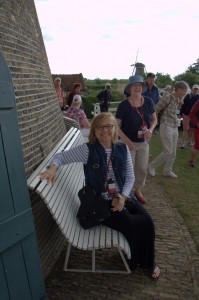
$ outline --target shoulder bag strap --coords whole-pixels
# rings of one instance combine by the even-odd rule
[[[99,181],[102,192],[105,192],[105,188],[104,183],[102,179],[103,175],[102,177],[102,174],[100,166],[96,160],[96,158],[93,147],[90,147],[87,142],[88,147],[89,151],[89,155],[90,155],[93,167],[95,170],[96,174],[99,179]]]

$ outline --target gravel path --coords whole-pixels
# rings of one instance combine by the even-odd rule
[[[152,299],[159,300],[199,300],[199,254],[196,249],[195,245],[184,223],[182,218],[160,186],[156,184],[155,178],[148,177],[144,194],[147,195],[148,201],[146,207],[153,217],[156,228],[156,260],[161,269],[161,276],[159,280],[155,282],[148,278],[145,273],[138,270],[129,275],[113,274],[72,273],[62,271],[65,255],[65,251],[63,251],[52,272],[46,281],[46,289],[49,300],[110,300],[148,300]],[[119,258],[117,253],[113,250],[100,251],[99,258],[99,263],[109,264],[111,260],[113,264],[119,264]],[[72,253],[71,260],[73,266],[85,263],[89,256],[89,252],[74,249]]]

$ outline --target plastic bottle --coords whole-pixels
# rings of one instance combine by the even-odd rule
[[[145,144],[149,144],[150,140],[150,138],[146,138],[144,137]],[[146,127],[143,131],[143,134],[147,132],[148,130]]]

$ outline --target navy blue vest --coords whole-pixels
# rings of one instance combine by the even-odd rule
[[[104,149],[98,141],[93,144],[87,144],[89,148],[89,155],[88,159],[87,164],[84,165],[85,181],[87,185],[91,186],[96,192],[98,196],[103,192],[100,184],[98,176],[96,173],[96,167],[99,167],[100,176],[104,183],[105,181],[107,166],[107,155]],[[127,149],[125,144],[117,142],[118,143],[112,144],[112,150],[111,161],[113,168],[114,173],[120,192],[121,192],[125,181],[126,169]],[[93,150],[95,158],[95,161],[93,161],[90,154],[90,150]]]

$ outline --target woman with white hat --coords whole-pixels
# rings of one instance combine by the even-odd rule
[[[80,95],[76,94],[73,98],[71,105],[67,111],[66,113],[66,117],[76,120],[79,124],[81,130],[84,137],[88,137],[88,136],[90,132],[90,124],[83,109],[81,108],[82,100]]]
[[[147,170],[149,155],[149,142],[153,131],[157,123],[157,119],[154,104],[152,99],[146,96],[142,95],[145,86],[143,77],[139,75],[134,75],[129,78],[129,82],[125,89],[129,96],[123,101],[119,105],[116,114],[116,118],[119,129],[118,130],[119,135],[122,141],[127,144],[130,150],[133,162],[134,162],[135,175],[134,192],[136,197],[142,204],[146,204],[146,198],[141,194],[141,189],[145,184],[147,174]]]

